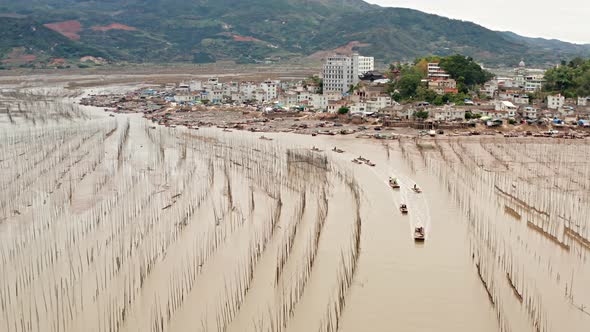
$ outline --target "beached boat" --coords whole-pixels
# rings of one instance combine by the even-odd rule
[[[425,239],[425,232],[424,227],[420,226],[418,227],[416,227],[414,233],[414,237],[415,241],[424,241]]]
[[[340,153],[344,153],[344,150],[334,147],[332,150],[333,152]]]
[[[408,213],[408,209],[406,205],[407,204],[401,204],[400,206],[400,210],[402,214],[406,214]]]
[[[400,186],[397,179],[392,177],[389,180],[389,184],[392,189],[399,189],[400,187]]]

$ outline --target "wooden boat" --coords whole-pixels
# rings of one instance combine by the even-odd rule
[[[344,153],[344,150],[343,150],[335,147],[331,150],[337,153]]]
[[[418,187],[415,185],[414,186],[412,189],[415,193],[422,193],[422,190]]]
[[[401,204],[400,206],[400,210],[402,214],[406,214],[408,213],[408,209],[406,205],[407,204]]]
[[[233,132],[231,130],[227,129],[223,129],[223,132]]]
[[[370,160],[366,160],[365,163],[367,165],[372,167],[376,166],[376,164],[371,162]]]
[[[361,156],[360,155],[357,159],[362,162],[368,162],[369,160],[364,158]]]
[[[390,178],[389,181],[389,186],[393,189],[399,189],[400,187],[399,183],[398,183],[397,179],[393,178]]]
[[[414,233],[414,237],[415,241],[419,241],[421,242],[425,240],[425,231],[423,227],[421,226],[417,227],[416,226]]]
[[[311,150],[315,152],[320,152],[322,151],[318,148],[314,146]]]
[[[353,159],[352,162],[356,164],[362,164],[363,162],[357,159]]]
[[[269,138],[263,135],[263,136],[260,137],[260,139],[270,141],[274,140],[271,138]]]
[[[317,133],[312,133],[311,136],[315,137],[316,135],[317,137]]]

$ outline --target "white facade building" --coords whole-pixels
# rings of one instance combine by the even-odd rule
[[[451,76],[445,72],[441,67],[440,69],[439,63],[428,63],[428,78],[431,79],[447,79]]]
[[[525,104],[529,104],[529,96],[527,95],[514,95],[513,98],[514,103],[521,105]]]
[[[553,96],[548,96],[547,99],[547,108],[555,110],[560,108],[564,105],[565,101],[565,97],[560,94]]]
[[[339,93],[343,94],[348,92],[351,86],[357,84],[359,81],[359,54],[355,54],[351,57],[338,55],[327,58],[323,67],[323,90],[324,94]]]
[[[371,71],[374,71],[374,57],[369,57],[359,56],[358,59],[358,74],[361,75]]]
[[[311,96],[311,106],[316,110],[322,111],[326,110],[326,109],[328,105],[328,97],[323,95],[315,94]]]
[[[371,100],[366,101],[366,111],[372,113],[376,113],[383,109],[388,107],[392,105],[392,101],[391,97],[387,96],[378,96],[378,97],[370,99]]]
[[[512,103],[513,102],[507,101],[497,101],[495,105],[495,110],[498,111],[506,112],[507,116],[513,118],[511,117],[515,117],[518,109],[519,108]]]
[[[265,93],[264,100],[262,101],[269,101],[276,100],[278,96],[278,86],[280,82],[269,80],[265,81],[260,84],[260,89],[262,89]],[[256,99],[259,101],[261,100]]]
[[[430,116],[437,121],[445,121],[464,120],[466,111],[464,108],[457,108],[450,106],[443,106],[445,107],[433,109]]]
[[[545,82],[544,75],[530,75],[525,78],[524,89],[528,92],[533,92],[541,90]]]
[[[192,81],[189,83],[190,91],[199,91],[203,89],[203,85],[201,81]]]

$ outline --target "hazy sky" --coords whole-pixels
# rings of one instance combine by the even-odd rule
[[[557,1],[541,0],[443,0],[364,0],[370,3],[378,4],[382,6],[411,8],[451,18],[464,20],[473,22],[493,30],[510,31],[526,36],[533,37],[553,38],[578,43],[590,43],[590,0],[561,0]]]

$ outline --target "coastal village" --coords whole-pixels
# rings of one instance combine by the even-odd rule
[[[355,55],[335,55],[325,59],[320,73],[305,80],[283,81],[269,79],[258,82],[223,81],[216,77],[211,77],[204,81],[195,80],[141,88],[131,93],[116,95],[92,95],[82,100],[82,104],[101,107],[116,113],[143,113],[156,124],[174,127],[180,125],[196,128],[203,126],[215,126],[229,130],[233,129],[266,132],[280,131],[316,135],[354,134],[383,139],[394,138],[399,135],[503,135],[507,137],[532,136],[571,138],[582,138],[590,136],[590,97],[567,98],[560,94],[548,95],[542,99],[534,99],[535,95],[542,90],[545,83],[544,70],[527,67],[523,60],[511,71],[494,77],[480,86],[478,91],[470,91],[466,98],[436,105],[423,100],[396,101],[397,90],[392,91],[392,82],[400,77],[399,64],[392,64],[388,72],[375,71],[375,58]],[[425,65],[426,74],[420,83],[422,87],[439,96],[459,95],[458,83],[435,60]]]

